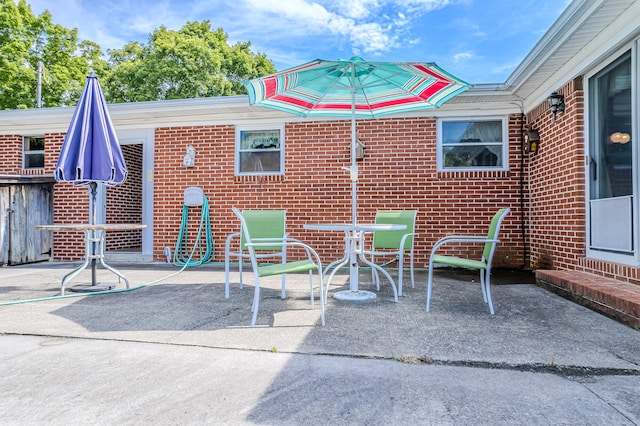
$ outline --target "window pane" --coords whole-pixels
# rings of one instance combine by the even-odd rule
[[[280,149],[280,130],[270,130],[264,131],[241,131],[240,150],[250,150],[273,149]]]
[[[475,143],[490,142],[502,142],[503,138],[502,133],[502,124],[501,120],[492,120],[490,121],[446,121],[442,123],[443,144]]]
[[[444,168],[467,167],[491,167],[502,166],[502,150],[500,146],[458,146],[452,147],[443,147]]]
[[[242,174],[278,174],[282,172],[283,145],[282,134],[282,129],[270,129],[266,129],[244,130],[240,130],[237,134],[238,139],[237,144],[238,149],[237,156],[237,173]]]
[[[43,137],[29,137],[25,138],[25,150],[28,151],[42,151],[44,150],[45,140]]]
[[[280,151],[254,152],[240,152],[240,173],[249,173],[272,172],[280,172]]]
[[[26,155],[25,156],[25,169],[38,168],[43,168],[44,166],[44,154],[28,154]]]
[[[590,80],[590,92],[594,94],[590,105],[591,113],[594,118],[590,120],[592,140],[590,146],[591,162],[590,178],[591,190],[591,199],[598,199],[629,195],[633,194],[632,112],[631,73],[631,57],[629,52]]]

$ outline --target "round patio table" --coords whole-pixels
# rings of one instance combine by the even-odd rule
[[[90,285],[76,285],[70,290],[81,292],[91,292],[104,291],[113,289],[115,285],[109,284],[99,285],[96,281],[96,260],[99,260],[102,266],[124,280],[127,288],[129,288],[129,282],[127,278],[114,268],[108,265],[104,261],[104,244],[106,235],[106,231],[117,231],[138,230],[147,227],[143,224],[54,224],[50,225],[37,225],[35,229],[46,231],[83,231],[84,235],[85,249],[84,260],[82,264],[64,276],[61,285],[61,295],[64,295],[65,285],[89,265],[90,261],[92,265],[92,281]]]
[[[359,271],[359,260],[385,275],[391,284],[394,292],[394,301],[398,302],[398,297],[396,285],[394,281],[386,270],[367,259],[364,255],[364,236],[365,232],[406,230],[407,226],[400,224],[359,224],[337,223],[329,223],[325,224],[307,224],[303,225],[305,229],[321,231],[341,231],[345,232],[345,251],[343,257],[329,264],[325,269],[325,271],[333,267],[326,284],[327,294],[330,282],[337,270],[348,263],[350,272],[349,285],[349,290],[340,291],[335,293],[333,297],[338,300],[354,302],[364,302],[375,300],[378,296],[373,292],[359,289],[359,283],[358,279]]]

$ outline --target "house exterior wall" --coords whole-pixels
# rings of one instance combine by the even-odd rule
[[[532,127],[538,129],[541,140],[539,152],[529,154],[529,185],[530,221],[529,236],[531,267],[535,269],[573,269],[580,258],[585,256],[586,237],[584,155],[584,103],[581,79],[577,79],[557,92],[565,96],[566,111],[558,113],[554,124],[547,101],[528,113],[528,121]]]
[[[228,234],[238,231],[239,224],[230,207],[245,209],[286,209],[288,233],[311,244],[318,249],[324,264],[340,257],[344,239],[340,233],[328,234],[303,229],[305,223],[351,222],[351,182],[342,167],[350,165],[350,120],[331,121],[295,121],[284,125],[285,174],[278,176],[236,176],[234,172],[236,126],[229,124],[156,128],[154,136],[153,190],[154,194],[153,257],[154,261],[165,261],[164,247],[174,249],[180,228],[184,190],[192,185],[202,187],[210,205],[210,218],[215,246],[214,262],[223,262],[225,240]],[[357,129],[359,137],[366,147],[364,159],[358,161],[360,172],[358,183],[358,219],[363,222],[373,221],[377,209],[418,209],[415,244],[415,262],[418,267],[426,267],[431,248],[440,237],[450,234],[484,233],[493,214],[501,207],[511,207],[511,212],[504,221],[494,263],[496,267],[527,267],[523,227],[528,225],[521,212],[526,212],[527,158],[521,155],[522,115],[513,113],[508,120],[509,142],[509,169],[501,171],[469,171],[443,172],[436,169],[436,117],[423,117],[358,120]],[[88,192],[86,187],[76,187],[70,183],[57,182],[54,187],[54,223],[88,223]],[[54,260],[71,261],[81,259],[84,250],[81,235],[72,231],[54,233]],[[1,136],[5,147],[0,174],[28,174],[21,167],[22,135]],[[29,173],[52,175],[65,133],[46,133],[45,169]],[[125,197],[110,197],[108,201],[108,223],[139,221],[123,215],[130,204]],[[184,167],[183,160],[187,144],[196,150],[195,167]],[[191,208],[189,223],[190,234],[195,236],[199,223],[199,209]],[[124,249],[127,242],[114,235],[115,241],[107,234],[108,250]],[[480,256],[480,247],[467,250],[463,255]],[[299,255],[291,253],[290,259]]]
[[[558,93],[565,95],[566,112],[557,114],[557,122],[553,122],[552,115],[546,102],[527,113],[527,122],[539,131],[541,139],[540,149],[537,154],[529,154],[529,188],[530,224],[529,231],[530,268],[535,269],[564,270],[576,270],[615,279],[640,286],[640,268],[586,257],[587,239],[585,145],[585,115],[584,82],[582,77],[578,77],[565,85]]]
[[[209,200],[211,220],[215,243],[215,261],[223,261],[226,235],[238,231],[239,224],[230,207],[245,209],[287,209],[287,230],[291,236],[308,242],[319,251],[322,261],[327,263],[339,257],[344,237],[339,233],[329,234],[304,230],[305,223],[351,222],[351,184],[346,171],[340,168],[350,165],[350,121],[316,121],[308,121],[285,124],[285,175],[263,177],[234,175],[235,127],[230,125],[162,128],[155,131],[154,205],[154,259],[163,259],[163,247],[175,247],[180,224],[184,190],[190,186],[201,186]],[[377,209],[418,209],[415,244],[415,263],[420,267],[427,265],[430,249],[438,238],[451,233],[484,233],[493,214],[501,207],[511,207],[512,211],[505,221],[495,260],[495,266],[518,267],[523,265],[523,251],[520,200],[520,115],[513,115],[509,121],[509,157],[510,167],[509,171],[436,172],[436,118],[422,118],[361,120],[357,126],[359,138],[366,146],[364,159],[358,162],[360,173],[358,184],[358,218],[364,222],[373,221]],[[182,160],[187,144],[192,145],[197,153],[194,167],[183,167]],[[198,225],[197,210],[190,221],[194,234]]]

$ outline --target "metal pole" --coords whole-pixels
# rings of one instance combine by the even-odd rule
[[[89,185],[90,199],[90,215],[89,222],[91,225],[95,225],[97,220],[96,221],[97,182],[92,181]],[[92,285],[96,285],[97,280],[96,273],[96,260],[95,256],[96,252],[96,230],[92,230],[92,254],[91,266],[92,270]]]
[[[357,190],[358,168],[356,161],[357,135],[356,132],[356,104],[355,106],[356,98],[356,79],[355,64],[351,64],[351,83],[350,81],[352,102],[351,107],[351,135],[352,137],[350,153],[351,151],[351,157],[350,178],[352,182],[352,224],[356,226],[357,220]]]
[[[37,76],[37,84],[36,103],[36,107],[41,109],[42,105],[42,97],[41,93],[42,89],[42,78],[43,70],[44,66],[42,61],[38,61]]]

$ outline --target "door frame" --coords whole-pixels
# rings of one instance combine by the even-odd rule
[[[142,129],[138,130],[134,130],[116,131],[120,145],[137,144],[143,144],[142,171],[142,223],[148,226],[142,230],[142,255],[153,256],[153,188],[154,142],[154,129]],[[99,223],[104,223],[106,219],[106,189],[103,185],[99,185],[97,196],[97,219]]]

